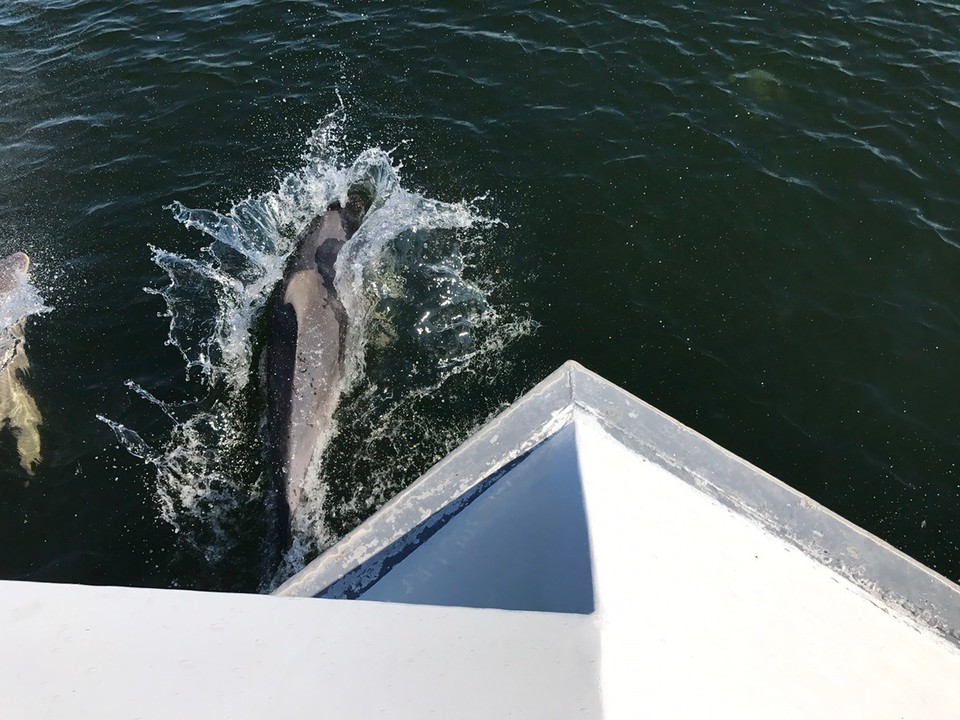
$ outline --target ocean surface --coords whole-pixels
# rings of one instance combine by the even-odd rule
[[[0,578],[262,591],[362,520],[475,429],[567,359],[579,361],[947,576],[960,581],[960,45],[960,5],[944,2],[721,3],[708,1],[427,3],[411,9],[381,2],[17,0],[0,4],[0,253],[27,252],[33,264],[2,320],[23,324],[29,373],[14,390],[30,395],[40,415],[41,461],[22,464],[11,429],[0,432]],[[352,320],[345,392],[291,551],[282,556],[265,450],[262,356],[267,330],[264,310],[300,228],[356,181],[375,189],[375,210],[344,256],[338,281]]]

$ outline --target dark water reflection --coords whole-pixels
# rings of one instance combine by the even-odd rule
[[[186,396],[181,356],[167,346],[162,304],[141,290],[162,282],[147,245],[193,253],[206,241],[174,222],[165,204],[220,208],[269,189],[298,164],[305,139],[344,95],[354,146],[398,147],[406,184],[428,196],[452,201],[487,194],[484,210],[510,226],[492,233],[476,260],[478,274],[511,278],[494,302],[529,314],[541,328],[503,349],[503,371],[491,383],[452,382],[441,390],[449,396],[422,407],[424,427],[450,426],[460,435],[568,358],[575,358],[949,576],[960,579],[957,369],[960,364],[960,212],[955,191],[960,128],[959,10],[951,4],[850,2],[827,5],[668,3],[532,3],[399,9],[381,4],[27,0],[0,6],[0,255],[21,248],[33,256],[37,282],[56,311],[29,327],[32,391],[43,411],[46,461],[27,488],[8,437],[0,446],[0,573],[2,577],[253,589],[263,573],[259,541],[241,537],[228,562],[209,564],[157,518],[150,469],[121,449],[96,412],[148,430],[163,421],[122,385],[129,378],[170,400]],[[404,452],[407,481],[447,448],[411,441],[408,427],[401,447],[379,444],[383,464]],[[343,510],[342,530],[371,510],[361,502]],[[349,461],[336,461],[337,486],[353,484]]]

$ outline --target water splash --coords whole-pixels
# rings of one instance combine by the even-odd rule
[[[277,190],[243,200],[224,213],[174,204],[169,207],[177,221],[212,238],[197,258],[151,246],[154,261],[168,277],[165,287],[145,289],[164,300],[169,321],[168,343],[181,353],[194,399],[175,406],[130,381],[127,387],[164,414],[167,429],[148,438],[108,418],[102,418],[129,452],[155,468],[157,505],[160,515],[210,562],[220,562],[231,550],[251,507],[270,510],[272,473],[264,465],[264,411],[260,357],[266,331],[264,310],[302,227],[335,200],[345,201],[347,190],[362,185],[373,198],[370,213],[338,258],[337,289],[350,318],[341,407],[352,429],[386,438],[403,433],[389,424],[415,406],[418,395],[432,396],[447,379],[531,328],[525,322],[504,322],[487,298],[491,286],[472,265],[467,246],[479,248],[506,225],[483,214],[474,202],[449,203],[427,198],[401,186],[401,165],[390,152],[372,146],[352,155],[346,149],[346,111],[342,106],[326,117],[308,140],[300,168],[279,180]],[[293,542],[276,577],[291,573],[343,532],[343,493],[328,493],[330,475],[339,471],[341,484],[351,485],[352,468],[320,468],[327,437],[316,454],[314,483],[304,489],[304,501],[291,521]],[[377,386],[385,391],[369,406],[379,408],[378,417],[362,411],[363,423],[357,423],[349,406],[375,395]]]
[[[39,291],[32,282],[28,273],[17,271],[12,274],[12,285],[9,290],[0,294],[0,368],[8,362],[22,340],[14,330],[21,327],[28,317],[48,313],[52,309],[46,305]]]

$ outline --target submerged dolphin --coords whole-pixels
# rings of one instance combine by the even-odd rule
[[[763,101],[782,101],[788,98],[787,86],[782,80],[770,72],[759,68],[754,68],[743,72],[732,74],[728,77],[729,82],[737,86],[756,99]]]
[[[335,265],[340,250],[356,231],[366,211],[365,201],[351,193],[345,206],[335,203],[311,222],[298,238],[297,246],[290,258],[279,289],[273,299],[266,356],[266,382],[268,397],[268,423],[273,465],[282,514],[282,527],[289,545],[290,519],[300,504],[311,463],[319,441],[328,432],[340,393],[348,318],[335,286]]]
[[[21,382],[30,368],[25,349],[25,317],[8,327],[2,329],[4,334],[0,359],[0,427],[9,427],[15,436],[21,466],[29,475],[33,475],[35,466],[41,461],[41,449],[39,429],[42,419],[35,401]],[[0,299],[9,300],[21,287],[19,278],[25,276],[29,268],[29,258],[24,252],[16,252],[0,260]]]

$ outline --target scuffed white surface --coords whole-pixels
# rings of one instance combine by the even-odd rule
[[[960,653],[936,636],[875,603],[866,593],[793,547],[625,447],[605,433],[595,420],[578,413],[575,419],[580,468],[590,526],[594,577],[602,635],[602,693],[606,718],[872,718],[960,718]]]
[[[595,660],[598,641],[594,617],[585,616],[278,597],[12,582],[0,582],[0,717],[21,720],[60,718],[101,720],[337,718],[523,718],[600,717]]]

